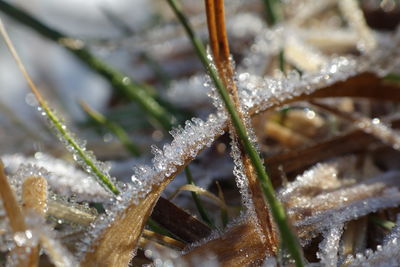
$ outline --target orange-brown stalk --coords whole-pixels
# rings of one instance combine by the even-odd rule
[[[22,232],[26,230],[26,227],[23,215],[21,209],[9,184],[6,176],[4,172],[4,167],[2,162],[0,160],[0,193],[5,211],[9,220],[10,226],[13,232]]]
[[[12,229],[13,233],[22,232],[26,231],[27,229],[22,211],[16,199],[13,191],[4,172],[4,167],[2,162],[0,160],[0,194],[3,204],[3,206],[7,215],[11,229]],[[18,256],[18,267],[27,267],[25,266],[33,267],[37,266],[37,261],[35,261],[35,256],[32,257],[32,251],[34,255],[35,253],[34,249],[29,252],[23,247],[17,247],[11,252]]]
[[[245,117],[241,112],[237,88],[233,78],[234,74],[230,58],[230,54],[228,38],[226,30],[224,4],[224,0],[205,0],[207,15],[207,21],[208,25],[210,42],[215,64],[219,74],[225,86],[231,95],[242,119]],[[270,252],[277,252],[278,244],[275,231],[272,225],[272,220],[257,178],[249,157],[244,151],[240,144],[241,156],[248,182],[258,221],[262,232],[266,240],[266,250]],[[230,131],[234,132],[233,127],[230,127]]]
[[[45,216],[47,209],[47,180],[42,177],[27,177],[22,186],[22,206],[25,214],[31,210],[42,216]],[[35,267],[39,265],[39,256],[40,246],[38,245],[31,248],[30,254],[28,255],[26,264],[31,267]]]

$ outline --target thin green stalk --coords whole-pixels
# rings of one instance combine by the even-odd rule
[[[279,53],[279,65],[280,69],[282,72],[282,73],[286,75],[286,65],[285,56],[284,49],[281,49]]]
[[[387,230],[391,231],[393,227],[397,226],[396,225],[394,222],[387,220],[385,220],[381,218],[375,216],[371,216],[369,217],[372,222],[378,225]]]
[[[213,227],[214,227],[214,225],[206,210],[203,206],[199,197],[197,193],[193,192],[191,192],[193,198],[196,206],[198,210],[200,215],[205,222],[209,225]],[[195,185],[194,181],[192,177],[191,171],[190,171],[189,167],[186,167],[185,169],[185,173],[187,181],[188,184]]]
[[[161,226],[155,221],[150,217],[149,217],[147,221],[147,224],[150,229],[155,232],[162,235],[167,236],[168,236],[174,239],[178,240],[180,239],[176,237],[168,231],[168,230]]]
[[[263,161],[252,143],[249,137],[243,122],[242,121],[231,98],[218,75],[218,74],[212,63],[208,59],[205,48],[200,39],[195,34],[180,7],[175,0],[167,0],[179,20],[184,28],[189,38],[193,45],[198,56],[211,77],[217,90],[220,95],[231,118],[232,123],[245,150],[248,155],[260,181],[261,187],[265,197],[268,202],[272,214],[277,224],[282,239],[296,263],[298,267],[303,266],[303,259],[300,247],[297,238],[293,233],[283,206],[280,201],[276,198],[274,189],[263,165]]]
[[[272,26],[274,25],[281,20],[282,14],[281,15],[280,4],[281,4],[279,0],[262,0],[264,4],[267,17],[267,21],[270,26]]]
[[[151,87],[145,84],[141,84],[133,81],[124,74],[114,69],[90,53],[84,46],[82,42],[69,37],[61,32],[51,28],[32,16],[20,9],[4,1],[0,0],[0,10],[19,22],[24,25],[34,30],[43,36],[61,45],[65,48],[91,69],[93,70],[110,82],[118,91],[130,99],[136,101],[140,106],[149,116],[153,118],[165,128],[170,129],[174,123],[173,117],[150,95],[149,91]]]
[[[384,79],[388,81],[395,82],[399,83],[400,81],[400,74],[392,73],[387,74],[384,78]]]
[[[133,143],[126,132],[119,124],[112,121],[111,121],[104,116],[100,113],[96,111],[83,102],[80,102],[80,104],[85,113],[95,122],[99,125],[102,126],[107,129],[114,134],[124,147],[134,156],[140,156],[140,151],[138,147]]]
[[[229,221],[228,210],[227,208],[221,208],[220,214],[221,218],[222,226],[225,228],[227,225]],[[218,190],[218,196],[225,205],[226,206],[224,195],[221,187],[218,181],[216,181],[216,185]]]

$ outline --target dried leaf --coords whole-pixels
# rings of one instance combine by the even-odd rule
[[[168,200],[161,197],[158,201],[155,207],[151,216],[155,221],[175,235],[181,239],[189,243],[195,242],[210,235],[212,230],[205,224],[198,220],[194,217],[184,211]]]

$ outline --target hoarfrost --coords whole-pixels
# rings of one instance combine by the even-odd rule
[[[339,242],[343,232],[343,224],[340,224],[336,226],[333,226],[323,234],[324,238],[324,240],[320,243],[319,247],[320,251],[318,252],[317,253],[317,257],[321,259],[320,263],[323,266],[329,267],[333,267],[337,266],[338,262],[338,258]]]
[[[338,225],[384,208],[395,207],[400,204],[400,193],[398,189],[399,185],[398,180],[400,176],[400,172],[389,172],[368,180],[349,187],[345,187],[332,192],[321,194],[309,199],[309,203],[304,205],[299,205],[288,210],[289,214],[295,214],[301,218],[293,224],[298,230],[298,234],[305,239],[300,240],[303,244],[307,244],[311,238],[327,229],[332,225]],[[302,212],[312,211],[310,215],[303,217],[299,214]]]

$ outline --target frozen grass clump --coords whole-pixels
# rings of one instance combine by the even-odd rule
[[[0,31],[31,90],[26,99],[38,112],[35,129],[50,129],[45,134],[27,126],[5,97],[6,108],[0,105],[0,133],[4,143],[17,143],[12,154],[1,154],[0,187],[0,265],[17,266],[44,266],[49,262],[56,266],[283,266],[399,266],[399,151],[400,51],[399,4],[394,1],[379,1],[378,5],[357,0],[329,1],[226,1],[204,0],[205,4],[191,0],[170,0],[145,4],[139,1],[144,22],[134,26],[116,11],[103,6],[104,24],[115,28],[113,35],[72,37],[30,15],[31,11],[0,0],[0,13],[8,16],[7,29],[17,22],[68,52],[110,86],[110,97],[96,120],[85,107],[85,121],[65,121],[61,118],[70,118],[62,98],[53,93],[52,88],[61,86],[46,75],[49,64],[35,64],[35,84],[23,63],[27,56],[20,58],[3,24]],[[36,53],[40,48],[16,41],[18,50]],[[24,145],[19,145],[13,133],[17,132],[24,138]],[[50,133],[55,134],[63,149],[51,142]],[[69,64],[60,62],[57,68],[68,72]],[[78,78],[75,87],[86,90]],[[389,20],[377,22],[382,13]],[[109,175],[112,161],[115,177]],[[135,149],[130,151],[127,144],[134,144]],[[16,128],[10,131],[3,122]],[[168,4],[174,12],[165,11]]]

